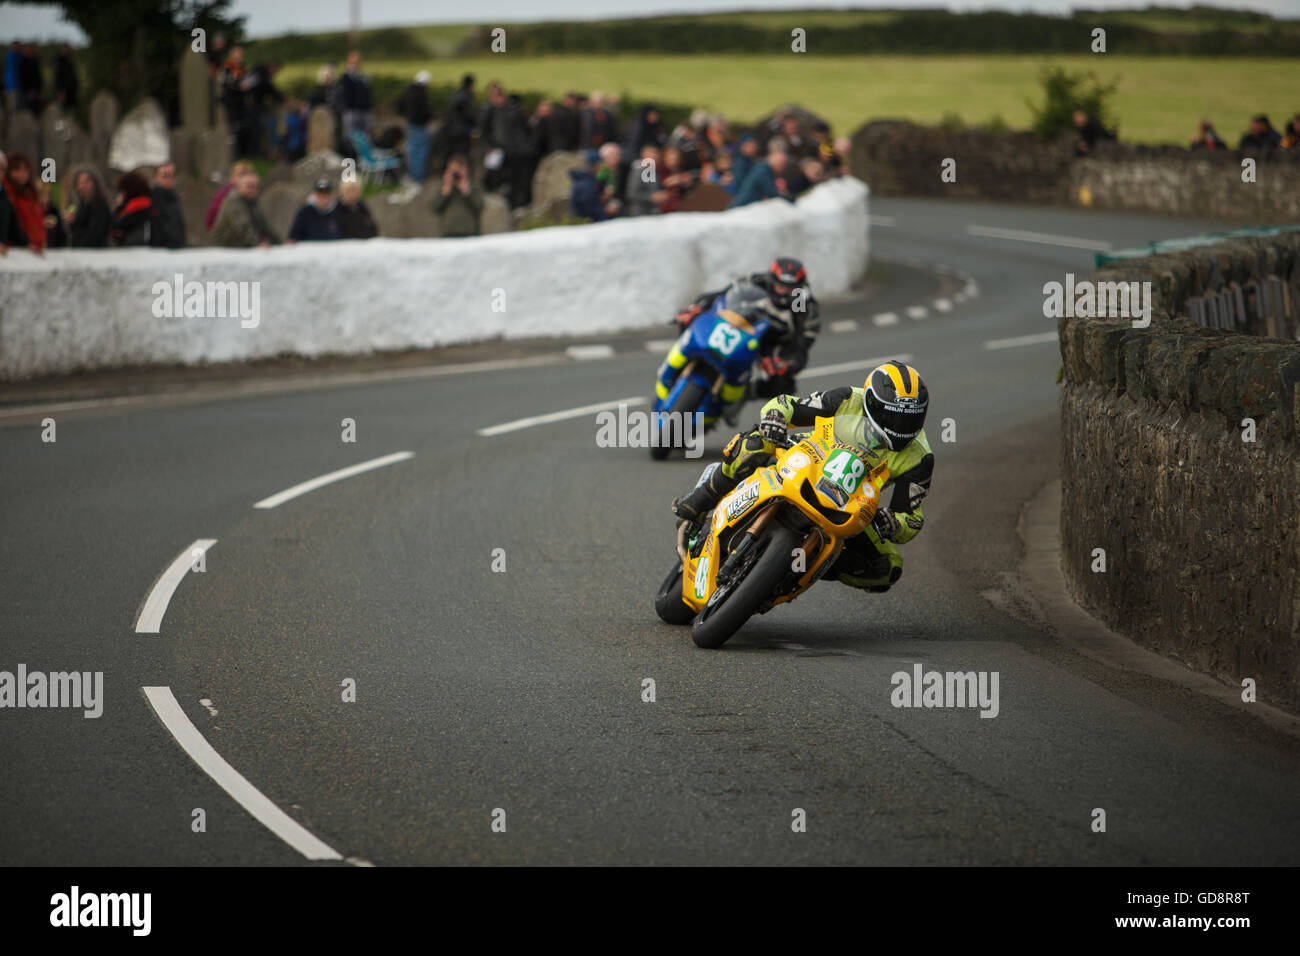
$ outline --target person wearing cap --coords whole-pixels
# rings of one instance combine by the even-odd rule
[[[601,158],[599,150],[591,149],[584,153],[585,166],[579,169],[569,170],[569,176],[572,182],[570,197],[570,211],[574,216],[595,222],[602,221],[608,218],[602,196],[602,189],[596,178],[601,166]]]
[[[429,102],[428,87],[431,77],[429,71],[421,70],[415,76],[414,81],[404,92],[399,100],[398,109],[406,122],[407,163],[409,175],[418,184],[422,184],[426,178],[430,141],[429,124],[433,118],[433,111]]]
[[[293,220],[288,236],[289,242],[336,240],[342,238],[336,200],[333,195],[333,187],[329,178],[321,178],[315,182],[307,203],[299,209]]]

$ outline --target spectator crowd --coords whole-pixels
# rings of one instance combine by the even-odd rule
[[[1238,153],[1268,160],[1280,151],[1287,152],[1300,149],[1300,112],[1284,125],[1284,132],[1279,133],[1272,125],[1267,115],[1259,114],[1250,119],[1248,130],[1240,136],[1237,147]],[[1073,113],[1073,121],[1078,133],[1074,151],[1077,157],[1092,154],[1099,142],[1116,140],[1116,135],[1082,109]],[[1189,150],[1227,151],[1229,147],[1216,130],[1212,121],[1206,119],[1199,121],[1197,133],[1189,143]]]
[[[684,208],[732,208],[774,198],[791,201],[817,183],[846,173],[848,140],[832,140],[830,126],[801,111],[783,110],[754,129],[733,130],[725,117],[699,109],[671,129],[655,104],[644,105],[631,122],[620,121],[620,97],[594,92],[541,100],[531,111],[499,82],[489,83],[480,101],[473,75],[465,75],[438,111],[430,95],[431,74],[421,69],[398,98],[396,123],[375,123],[373,87],[357,50],[350,53],[340,74],[332,63],[321,66],[314,89],[304,100],[289,96],[275,86],[279,63],[246,64],[244,49],[216,36],[207,55],[213,100],[224,108],[239,159],[209,205],[203,224],[215,245],[250,248],[305,241],[370,238],[379,234],[376,220],[362,198],[362,183],[318,178],[284,237],[277,234],[259,205],[262,181],[251,159],[265,157],[294,161],[306,154],[309,111],[321,106],[333,114],[337,152],[375,164],[376,157],[402,153],[407,184],[416,190],[432,177],[438,184],[430,202],[445,237],[479,235],[486,195],[496,193],[516,212],[532,204],[535,173],[545,156],[560,151],[578,155],[578,167],[570,169],[569,212],[578,221],[665,214]],[[43,254],[46,249],[145,246],[175,249],[189,244],[174,162],[122,174],[109,192],[92,169],[75,169],[59,208],[28,155],[0,153],[0,255],[18,246]],[[4,105],[9,116],[26,109],[37,115],[49,101],[73,109],[80,93],[68,45],[54,57],[52,98],[48,99],[37,47],[14,41],[4,60]],[[1260,157],[1300,148],[1299,113],[1279,133],[1262,114],[1253,118],[1237,149]],[[1074,113],[1076,155],[1087,155],[1115,135],[1082,110]],[[1207,119],[1189,146],[1196,151],[1228,149]]]

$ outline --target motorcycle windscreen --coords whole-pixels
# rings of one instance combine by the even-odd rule
[[[887,448],[882,437],[869,419],[862,415],[845,413],[834,416],[833,421],[834,442],[853,449],[872,465],[887,452]]]

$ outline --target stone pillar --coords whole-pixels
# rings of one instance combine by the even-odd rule
[[[91,148],[96,164],[102,167],[106,167],[110,141],[119,119],[119,105],[115,96],[107,90],[101,90],[93,97],[90,107],[90,134]]]
[[[317,106],[312,108],[309,115],[307,135],[307,155],[323,150],[334,151],[337,145],[337,137],[336,120],[332,111],[327,106]]]
[[[181,57],[178,68],[180,101],[181,127],[195,134],[212,126],[209,84],[210,78],[205,54],[187,50]]]

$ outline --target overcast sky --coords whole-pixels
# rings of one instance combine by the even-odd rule
[[[552,19],[604,18],[658,13],[745,9],[781,9],[841,7],[868,8],[929,7],[944,6],[954,10],[995,9],[1061,14],[1073,9],[1132,8],[1145,5],[1138,0],[953,0],[872,0],[854,3],[831,0],[476,0],[473,4],[411,0],[360,0],[362,27],[450,22],[522,21]],[[267,36],[291,31],[307,33],[348,28],[352,0],[234,0],[233,9],[244,16],[251,36]],[[84,40],[78,29],[61,21],[58,6],[29,6],[0,2],[0,38],[51,39]],[[1264,11],[1289,18],[1300,17],[1300,0],[1218,0],[1217,6]],[[1160,0],[1159,6],[1189,7],[1197,0]]]

